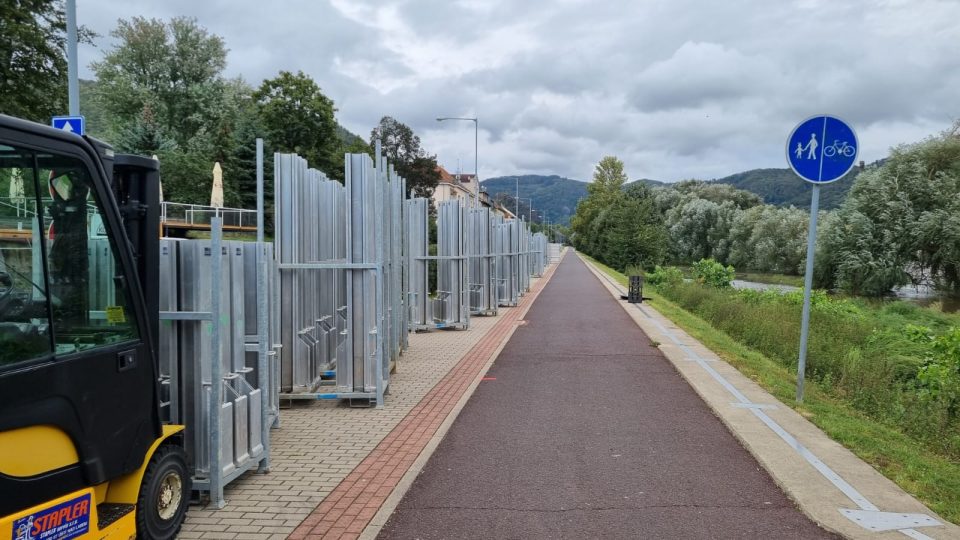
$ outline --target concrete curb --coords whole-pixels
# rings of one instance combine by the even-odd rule
[[[853,539],[960,538],[960,527],[946,521],[840,444],[834,441],[789,406],[785,405],[691,337],[650,306],[620,302],[621,306],[650,339],[658,342],[661,351],[728,429],[768,472],[776,483],[808,517],[826,529]],[[924,514],[941,522],[939,526],[907,526],[894,530],[875,532],[860,526],[841,514],[840,509],[860,510],[874,506],[880,511],[907,514]],[[580,257],[606,289],[619,300],[621,292],[597,267]],[[812,465],[817,461],[838,477],[833,480]],[[782,435],[774,431],[773,425],[780,427],[794,443],[792,447]],[[747,403],[738,403],[731,392],[738,392]],[[850,497],[850,493],[862,496],[860,506]],[[847,495],[837,486],[848,485]],[[772,421],[772,425],[763,421],[762,417]]]

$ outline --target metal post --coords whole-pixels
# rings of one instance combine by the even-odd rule
[[[222,223],[220,218],[211,218],[211,266],[212,270],[211,285],[211,336],[211,368],[209,413],[210,429],[209,458],[209,493],[211,501],[215,508],[222,509],[226,503],[223,495],[221,453],[221,414],[223,386],[221,339],[221,271],[223,262],[222,251]]]
[[[478,118],[474,118],[475,128],[475,195],[475,204],[479,207],[480,187],[479,181],[478,158]]]
[[[385,374],[383,358],[384,332],[384,300],[383,296],[384,288],[384,221],[385,203],[383,195],[386,180],[385,161],[381,153],[381,144],[378,139],[375,144],[374,183],[374,220],[375,261],[377,265],[377,269],[375,273],[376,279],[373,289],[376,296],[376,317],[375,378],[376,408],[382,408],[384,403],[384,382]]]
[[[267,255],[264,240],[264,154],[263,139],[256,138],[256,185],[257,199],[256,203],[257,227],[257,256],[256,260],[257,268],[257,323],[258,345],[258,386],[261,391],[261,441],[264,446],[263,459],[259,462],[258,472],[268,472],[270,467],[269,458],[269,432],[270,428],[269,417],[270,408],[269,397],[271,393],[268,389],[269,383],[269,373],[268,342],[269,328],[267,298]]]
[[[76,0],[67,0],[66,5],[67,33],[67,42],[66,46],[67,50],[68,76],[68,108],[70,116],[76,116],[80,114],[78,69],[78,39],[76,9]]]
[[[805,274],[805,282],[802,315],[801,336],[798,367],[796,402],[802,403],[804,391],[804,381],[809,325],[811,296],[818,213],[820,185],[814,184],[812,193],[810,221],[808,237],[807,254]]]

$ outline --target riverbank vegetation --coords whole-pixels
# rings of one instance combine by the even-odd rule
[[[684,267],[707,257],[749,273],[801,276],[805,266],[809,213],[801,209],[763,204],[759,196],[725,185],[692,180],[653,189],[640,182],[627,184],[622,164],[614,157],[606,157],[597,168],[597,172],[572,220],[572,243],[576,248],[621,271],[632,265],[650,269],[665,262]],[[889,157],[858,174],[848,196],[838,210],[820,213],[815,277],[816,287],[862,296],[881,296],[903,285],[931,285],[944,294],[960,295],[960,122],[950,130],[923,141],[894,148]],[[620,180],[612,182],[607,179],[610,164],[616,164]]]

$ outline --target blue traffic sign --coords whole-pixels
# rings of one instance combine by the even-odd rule
[[[819,115],[805,120],[795,127],[788,139],[786,151],[789,165],[800,177],[809,182],[819,184],[832,182],[842,177],[853,168],[858,154],[858,141],[855,133],[850,126],[838,118],[827,115]]]
[[[53,128],[74,133],[81,136],[85,134],[85,121],[83,116],[57,116],[52,118],[51,124]]]

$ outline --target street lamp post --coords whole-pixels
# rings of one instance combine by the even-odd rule
[[[517,176],[516,179],[516,185],[515,206],[515,214],[518,218],[519,216],[519,176]]]
[[[523,198],[517,198],[517,204],[521,200],[528,200],[529,202],[528,209],[529,207],[528,216],[530,223],[533,223],[533,218],[534,210],[532,206],[532,197],[525,197]],[[519,211],[517,215],[519,218]],[[519,208],[518,204],[516,208]]]
[[[437,117],[435,121],[441,122],[447,120],[455,120],[472,121],[475,125],[475,181],[477,186],[476,193],[476,199],[479,199],[479,182],[478,159],[478,117]]]

